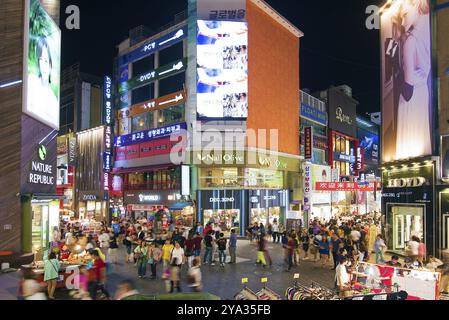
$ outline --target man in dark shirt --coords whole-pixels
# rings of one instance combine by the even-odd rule
[[[235,264],[236,262],[236,256],[237,240],[237,236],[235,230],[236,229],[232,229],[229,241],[229,252],[231,259],[230,264]]]
[[[201,251],[201,243],[203,239],[201,236],[201,235],[198,231],[193,239],[194,245],[194,256],[196,257],[200,257]]]
[[[214,242],[212,235],[215,232],[211,230],[211,231],[207,232],[209,233],[205,236],[204,240],[205,244],[205,253],[203,261],[204,266],[205,265],[209,263],[209,264],[214,265],[212,262],[212,254],[213,240]]]
[[[219,254],[219,258],[220,266],[223,267],[225,266],[226,259],[226,255],[227,239],[225,238],[223,233],[220,233],[220,237],[218,241],[217,239],[217,243]]]
[[[342,242],[342,241],[335,232],[332,236],[331,242],[332,248],[332,252],[334,267],[332,270],[336,270],[336,268],[339,262],[338,259],[338,255],[340,247],[340,245]]]
[[[144,240],[145,238],[145,233],[146,232],[142,231],[142,227],[139,226],[137,229],[138,232],[137,237],[138,240]]]

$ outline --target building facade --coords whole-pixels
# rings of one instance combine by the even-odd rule
[[[289,117],[289,113],[297,113],[299,97],[299,39],[303,34],[262,1],[242,1],[238,8],[225,2],[200,0],[189,1],[187,13],[178,15],[172,26],[131,46],[132,38],[120,43],[115,76],[117,114],[113,178],[114,206],[134,215],[146,215],[150,221],[161,222],[158,212],[165,210],[178,225],[192,226],[194,221],[217,224],[225,231],[236,227],[243,236],[246,226],[252,222],[268,222],[277,219],[285,223],[293,205],[299,210],[301,199],[300,176],[299,123]],[[272,74],[279,74],[271,91],[263,89],[265,79]],[[274,64],[281,57],[290,64]],[[271,39],[277,39],[276,46]]]

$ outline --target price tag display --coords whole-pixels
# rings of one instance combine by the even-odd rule
[[[300,278],[300,274],[299,273],[295,273],[297,274],[294,274],[294,279],[299,279]]]
[[[248,278],[242,278],[241,282],[242,280],[242,284],[248,283]]]
[[[268,282],[268,278],[261,278],[261,283],[267,283]]]

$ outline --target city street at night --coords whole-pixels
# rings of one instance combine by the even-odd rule
[[[379,300],[394,307],[400,301],[449,301],[449,36],[449,0],[127,0],[0,0],[0,249],[0,301],[42,300],[61,307],[64,301],[87,301],[88,306],[104,300],[146,304],[167,303],[166,317],[226,318],[244,316],[272,318],[308,302],[338,305],[326,311],[337,312],[339,304]]]

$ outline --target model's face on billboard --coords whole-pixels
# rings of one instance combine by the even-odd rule
[[[413,1],[405,0],[403,4],[401,12],[402,24],[403,28],[404,27],[405,31],[409,31],[415,24],[418,19],[419,16],[418,7],[411,2]]]
[[[44,46],[40,57],[39,58],[39,67],[42,79],[45,79],[43,80],[48,81],[49,77],[50,77],[51,69],[49,53],[47,47]]]

